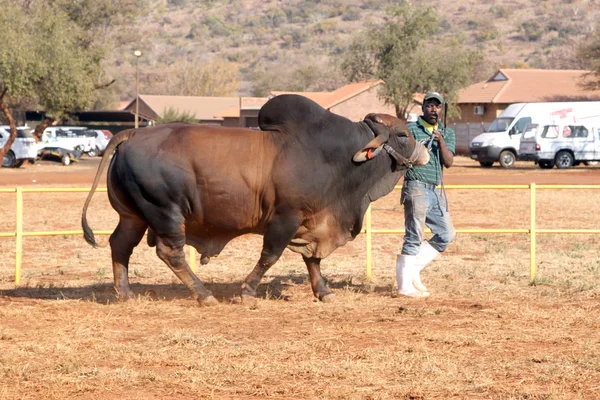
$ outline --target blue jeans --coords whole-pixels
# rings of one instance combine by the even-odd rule
[[[405,230],[404,243],[402,249],[402,254],[407,255],[417,255],[422,241],[424,240],[424,234],[425,226],[431,229],[433,236],[429,241],[430,245],[439,252],[445,251],[449,244],[454,240],[456,233],[449,214],[446,210],[446,203],[441,195],[440,191],[435,188],[435,185],[418,181],[405,181],[402,189],[401,202],[404,206],[405,216]]]

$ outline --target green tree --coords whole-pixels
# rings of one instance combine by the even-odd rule
[[[39,139],[44,129],[49,123],[62,118],[69,113],[89,107],[99,96],[101,90],[111,85],[115,80],[104,76],[103,61],[105,57],[109,32],[115,30],[116,24],[127,24],[130,19],[141,13],[148,0],[83,0],[75,2],[67,0],[33,1],[29,0],[0,0],[0,25],[2,29],[2,44],[0,48],[0,110],[11,126],[11,137],[0,153],[1,157],[9,149],[16,135],[12,114],[23,104],[36,104],[45,111],[46,118],[36,129],[34,135]]]
[[[93,79],[96,88],[94,108],[109,103],[118,104],[120,90],[119,85],[123,72],[118,72],[113,64],[107,61],[111,54],[131,54],[133,50],[137,50],[144,47],[143,42],[139,36],[138,27],[135,21],[146,16],[151,12],[150,0],[47,0],[54,6],[66,13],[71,22],[80,28],[81,35],[78,40],[78,45],[88,51],[101,65]]]
[[[336,70],[338,67],[325,60],[297,55],[299,56],[286,58],[275,62],[266,63],[262,62],[255,64],[252,69],[251,79],[252,87],[252,94],[255,96],[265,96],[271,91],[289,91],[293,92],[316,91],[332,91],[347,83],[347,80],[339,74],[330,72]]]
[[[240,79],[239,68],[236,63],[231,63],[221,59],[215,59],[211,63],[207,64],[199,60],[195,59],[174,64],[170,67],[167,75],[169,78],[159,90],[163,94],[183,96],[233,96],[237,95],[241,83]]]
[[[598,23],[594,32],[590,37],[579,45],[577,52],[579,57],[583,62],[584,67],[590,71],[582,85],[585,88],[589,90],[600,90],[600,23]]]
[[[3,42],[0,48],[0,108],[5,118],[9,121],[14,120],[11,113],[24,103],[38,103],[45,111],[47,116],[53,119],[61,118],[68,110],[77,110],[90,104],[93,98],[94,85],[89,75],[96,73],[99,67],[98,62],[77,44],[82,31],[71,24],[67,14],[45,2],[29,2],[21,3],[15,0],[0,0],[0,24],[3,28]],[[17,131],[11,126],[11,138],[0,152],[1,157],[10,147]]]
[[[405,118],[408,110],[412,105],[414,94],[435,90],[445,94],[449,101],[456,100],[458,90],[470,83],[472,67],[480,60],[478,53],[467,50],[455,41],[446,43],[439,40],[430,40],[437,37],[437,27],[438,15],[432,7],[424,9],[413,7],[409,1],[404,1],[390,7],[382,24],[371,27],[356,36],[342,60],[341,67],[343,74],[351,81],[378,79],[384,80],[383,87],[379,94],[386,103],[393,105],[399,118]]]
[[[40,69],[29,55],[34,49],[34,45],[27,27],[25,15],[19,7],[14,7],[6,0],[0,0],[0,9],[4,10],[0,14],[0,24],[3,28],[2,43],[0,47],[0,110],[10,126],[10,136],[4,147],[0,149],[0,160],[2,159],[16,138],[16,123],[11,111],[15,107],[26,98],[33,95],[34,82]]]
[[[194,123],[198,122],[195,114],[187,111],[180,111],[172,107],[168,107],[163,113],[163,114],[158,116],[156,123],[158,125],[165,124],[171,122],[183,122]]]

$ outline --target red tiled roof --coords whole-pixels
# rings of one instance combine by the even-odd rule
[[[296,92],[274,91],[270,92],[271,95],[275,96],[283,94],[297,94],[308,98],[314,101],[323,107],[329,109],[375,86],[379,85],[383,81],[370,81],[366,82],[354,82],[341,87],[332,92]]]
[[[500,69],[489,80],[471,85],[459,91],[459,103],[507,103],[530,102],[549,101],[553,98],[576,98],[600,96],[600,91],[585,91],[580,85],[584,79],[584,75],[589,71],[575,70],[552,70],[530,69]]]
[[[150,95],[140,95],[140,100],[146,103],[157,115],[162,115],[168,108],[172,108],[181,112],[186,112],[194,114],[197,120],[208,120],[215,119],[215,114],[234,107],[239,104],[239,97],[213,97],[191,96],[172,96]],[[126,107],[128,108],[132,107],[135,101],[135,99]]]

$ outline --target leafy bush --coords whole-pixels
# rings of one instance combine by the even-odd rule
[[[306,42],[308,38],[308,34],[302,29],[292,29],[282,32],[281,38],[284,42],[283,47],[292,48],[292,47],[296,48],[300,47],[302,43]]]
[[[360,19],[361,15],[359,11],[354,8],[350,8],[344,12],[341,17],[343,22],[344,21],[356,21]]]
[[[494,18],[498,19],[502,19],[507,18],[511,15],[512,11],[509,7],[500,6],[496,6],[491,8],[490,11],[494,17]]]
[[[316,24],[315,25],[313,29],[313,33],[318,34],[324,34],[331,33],[336,31],[338,27],[338,24],[336,20],[332,19],[328,19],[328,20],[321,21]]]
[[[467,19],[467,27],[470,29],[475,29],[479,26],[479,22],[478,21],[473,19],[469,19],[468,21]]]
[[[219,17],[212,16],[208,16],[204,18],[203,24],[209,28],[212,34],[216,36],[227,36],[231,34],[231,30],[229,26]]]
[[[167,4],[174,7],[178,8],[187,6],[188,4],[188,0],[167,0]]]
[[[188,111],[181,111],[172,107],[168,107],[163,113],[163,114],[158,116],[156,122],[157,125],[165,124],[171,122],[186,122],[191,123],[198,122],[195,114]]]
[[[487,25],[486,23],[476,34],[476,38],[478,42],[483,42],[495,39],[498,37],[499,33],[496,27],[492,25]]]
[[[269,9],[267,13],[261,17],[261,25],[266,26],[272,27],[276,28],[281,26],[283,23],[287,22],[287,17],[285,13],[281,10],[272,8],[273,9]]]
[[[539,40],[543,35],[543,30],[539,23],[535,21],[524,21],[519,27],[519,31],[522,32],[526,40],[534,42]]]

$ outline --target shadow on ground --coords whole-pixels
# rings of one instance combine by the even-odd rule
[[[8,290],[0,290],[0,298],[7,297],[12,299],[69,300],[85,300],[105,304],[113,303],[118,301],[112,284],[95,284],[78,287],[20,287]],[[300,275],[270,276],[270,281],[259,285],[257,292],[257,298],[276,300],[290,300],[289,296],[284,293],[289,288],[296,285],[303,285],[309,294],[311,290],[307,275]],[[131,288],[136,296],[143,296],[155,300],[191,299],[192,295],[184,284],[132,284]],[[343,289],[365,294],[370,293],[383,293],[388,294],[392,291],[390,286],[378,286],[368,283],[354,283],[350,277],[335,277],[328,279],[328,286],[333,290]],[[241,281],[227,283],[217,282],[205,282],[205,286],[220,302],[227,303],[239,302]]]

